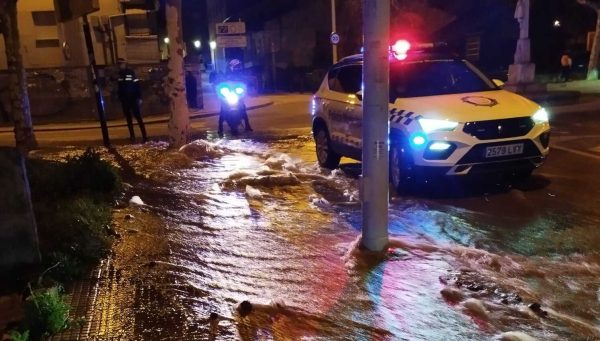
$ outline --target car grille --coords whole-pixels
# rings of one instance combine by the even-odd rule
[[[464,132],[481,140],[487,140],[509,138],[524,136],[532,130],[535,124],[530,117],[519,117],[521,118],[516,118],[497,120],[479,121],[466,123],[463,129]]]
[[[542,156],[539,150],[533,142],[532,140],[518,140],[516,141],[510,141],[510,144],[514,144],[523,143],[524,145],[523,153],[518,155],[509,155],[500,157],[486,158],[486,148],[496,146],[506,145],[508,142],[494,143],[488,143],[475,145],[457,164],[459,165],[466,164],[483,163],[496,162],[519,159],[533,158]]]

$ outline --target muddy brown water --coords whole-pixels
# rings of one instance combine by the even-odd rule
[[[581,210],[559,205],[541,210],[528,197],[526,191],[508,187],[470,195],[467,199],[439,198],[434,195],[393,197],[390,206],[391,247],[383,258],[371,259],[356,248],[360,227],[360,210],[356,164],[349,162],[341,170],[325,171],[316,166],[313,141],[307,131],[299,134],[264,136],[254,140],[199,140],[176,152],[159,143],[123,147],[105,156],[134,174],[127,196],[140,195],[146,206],[122,208],[115,216],[122,237],[98,282],[87,336],[110,339],[209,339],[208,315],[213,311],[226,318],[218,324],[218,340],[259,339],[294,340],[488,340],[492,339],[585,340],[600,339],[600,261],[597,231],[599,221]],[[249,335],[231,307],[244,299],[259,303],[283,302],[290,312],[256,322]],[[541,310],[529,309],[531,303],[540,303]],[[55,158],[77,150],[52,153]],[[125,214],[136,215],[132,222],[125,221]]]

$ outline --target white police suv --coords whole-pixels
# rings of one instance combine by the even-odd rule
[[[407,50],[399,53],[390,53],[397,58],[390,58],[390,100],[389,109],[390,131],[390,176],[393,186],[401,190],[410,180],[443,176],[460,176],[487,172],[508,173],[519,178],[527,178],[534,169],[542,165],[549,152],[550,130],[548,115],[544,108],[521,96],[501,89],[502,82],[488,79],[482,72],[465,60],[446,58],[424,49]],[[321,166],[332,169],[338,167],[341,156],[361,160],[363,111],[362,106],[362,55],[355,55],[342,60],[331,68],[313,98],[312,107],[313,134],[315,139],[318,161]]]

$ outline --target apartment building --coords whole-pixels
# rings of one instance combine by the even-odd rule
[[[117,58],[125,58],[134,63],[156,63],[161,59],[160,44],[158,35],[157,12],[149,9],[155,6],[153,0],[18,0],[17,5],[21,47],[25,67],[29,69],[63,67],[75,67],[87,65],[88,61],[83,32],[83,20],[79,18],[60,23],[58,19],[61,14],[55,11],[55,3],[86,2],[96,10],[88,15],[92,31],[95,57],[98,65],[107,65],[114,64]],[[3,37],[0,34],[0,70],[7,68]]]

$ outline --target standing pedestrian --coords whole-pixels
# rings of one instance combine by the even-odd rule
[[[141,115],[140,106],[142,102],[139,80],[132,69],[128,68],[127,62],[123,59],[119,57],[118,61],[119,65],[118,94],[119,100],[121,101],[123,112],[127,121],[131,143],[135,142],[135,135],[132,120],[132,114],[136,119],[142,134],[142,139],[144,143],[147,141],[147,136],[144,123]]]
[[[197,101],[197,82],[196,78],[191,71],[187,71],[185,76],[186,92],[188,107],[194,109],[198,108]]]
[[[568,82],[570,79],[572,68],[572,59],[568,51],[565,51],[561,57],[561,80],[564,82]]]

